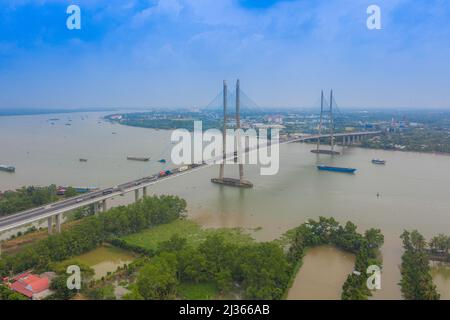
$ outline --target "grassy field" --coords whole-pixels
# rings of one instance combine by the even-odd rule
[[[197,283],[199,284],[191,283],[182,283],[178,286],[177,290],[178,294],[182,299],[191,300],[207,300],[214,299],[218,296],[219,292],[218,288],[214,283],[210,282],[205,282],[203,283]]]
[[[139,233],[129,235],[121,238],[129,244],[138,246],[146,249],[157,250],[159,243],[169,240],[173,235],[177,234],[181,237],[186,238],[188,245],[196,246],[206,239],[207,236],[213,233],[222,235],[226,241],[243,244],[252,242],[253,238],[248,234],[239,229],[203,229],[196,223],[190,220],[177,220],[177,221],[167,224],[156,226],[145,230]]]

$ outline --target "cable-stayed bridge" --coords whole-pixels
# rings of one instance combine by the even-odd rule
[[[134,192],[135,196],[135,201],[139,201],[141,189],[143,197],[147,197],[147,188],[158,183],[181,176],[193,173],[206,167],[214,165],[216,159],[206,159],[201,163],[171,169],[169,175],[155,174],[120,184],[116,186],[93,191],[85,194],[21,212],[0,218],[0,232],[15,229],[47,218],[49,234],[53,233],[56,227],[56,232],[61,232],[62,215],[66,212],[92,204],[96,213],[107,210],[107,200],[111,198]],[[203,109],[212,111],[223,110],[223,131],[228,125],[227,120],[234,115],[236,128],[240,129],[240,115],[242,108],[246,111],[255,111],[261,108],[240,89],[239,80],[233,93],[229,91],[225,82],[222,92],[218,95]],[[329,139],[333,148],[335,141],[341,140],[343,145],[350,145],[358,142],[367,137],[378,135],[382,131],[366,131],[356,132],[334,133],[332,128],[333,118],[333,104],[334,99],[331,94],[330,110],[331,128],[330,132],[321,132],[324,127],[324,106],[327,102],[322,93],[321,114],[321,121],[318,134],[310,134],[293,137],[287,137],[280,139],[279,144],[284,144],[298,142],[317,142],[318,146],[316,150],[320,150],[320,140]],[[243,165],[239,164],[239,179],[227,178],[223,176],[223,165],[220,166],[219,177],[211,179],[212,182],[239,187],[252,187],[252,183],[244,179]],[[219,158],[224,161],[236,158],[236,152],[229,154],[224,153]],[[244,152],[252,151],[247,148]]]

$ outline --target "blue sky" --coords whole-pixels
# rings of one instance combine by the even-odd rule
[[[203,107],[220,91],[222,80],[240,78],[243,90],[261,107],[308,107],[316,102],[322,89],[334,88],[340,107],[395,108],[450,108],[450,0],[283,0],[92,0],[78,1],[44,0],[0,0],[0,108],[157,107]],[[66,8],[71,3],[81,7],[82,30],[67,30],[66,25]],[[382,12],[382,30],[367,30],[367,7],[372,4],[380,5]]]

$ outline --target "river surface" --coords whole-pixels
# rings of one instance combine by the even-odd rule
[[[287,296],[287,300],[341,300],[342,287],[349,274],[354,270],[355,256],[351,254],[342,251],[330,246],[322,246],[309,249],[303,259],[303,263]]]
[[[255,187],[249,190],[235,189],[211,184],[210,179],[218,175],[218,167],[209,167],[194,173],[160,183],[150,189],[152,193],[178,195],[188,200],[189,216],[205,227],[239,227],[252,229],[257,228],[253,235],[258,240],[271,240],[311,218],[316,219],[320,216],[331,216],[343,223],[350,219],[359,226],[361,232],[368,228],[380,228],[385,236],[385,243],[382,249],[384,263],[381,290],[375,294],[375,299],[400,299],[401,295],[397,284],[400,278],[399,268],[402,251],[399,237],[404,229],[417,229],[427,238],[440,233],[450,234],[450,199],[448,191],[450,183],[450,156],[442,155],[370,150],[358,148],[344,148],[342,156],[318,156],[310,153],[311,145],[295,144],[280,146],[280,172],[273,176],[261,176],[257,166],[245,166],[246,177],[254,183]],[[76,113],[76,114],[0,117],[0,163],[14,165],[17,171],[13,175],[0,171],[0,191],[27,185],[62,185],[107,187],[169,168],[155,161],[162,158],[170,159],[170,131],[136,128],[107,123],[101,120],[102,113]],[[317,171],[316,164],[323,164],[358,168],[356,175],[350,175]],[[131,202],[134,196],[130,194],[110,201],[108,206]],[[450,288],[450,278],[435,276],[438,288]],[[125,160],[129,156],[151,156],[151,162],[140,162]],[[386,166],[371,165],[371,158],[382,158],[388,161]],[[226,174],[234,176],[238,175],[237,168],[231,165],[226,167]],[[449,290],[441,289],[442,298],[450,299]],[[49,118],[60,118],[52,126]],[[79,158],[86,158],[89,162],[79,162]],[[344,261],[339,270],[346,270]]]

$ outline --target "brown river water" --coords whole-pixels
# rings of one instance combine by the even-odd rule
[[[450,182],[450,156],[349,148],[343,149],[343,155],[334,157],[310,154],[311,145],[291,144],[280,147],[280,172],[273,176],[260,176],[258,166],[245,166],[245,175],[256,187],[248,190],[235,189],[211,184],[210,179],[218,175],[218,167],[212,167],[155,185],[149,191],[159,194],[175,194],[187,199],[190,217],[205,227],[240,227],[250,230],[258,241],[270,241],[311,218],[316,219],[320,216],[331,216],[343,223],[349,220],[357,224],[361,232],[368,228],[380,228],[385,236],[385,244],[382,249],[383,259],[382,289],[375,294],[375,299],[400,299],[401,295],[397,284],[400,278],[399,266],[402,252],[399,236],[404,229],[417,229],[428,238],[439,233],[450,234],[450,198],[447,193]],[[107,187],[169,168],[155,161],[162,158],[170,159],[170,132],[110,124],[101,120],[102,113],[76,113],[76,114],[0,117],[0,164],[16,165],[16,174],[0,173],[0,191],[27,185],[70,185],[80,187]],[[353,258],[340,251],[321,247],[310,250],[289,294],[290,299],[316,298],[321,299],[339,299],[342,284],[351,269]],[[434,278],[443,298],[450,299],[448,267],[440,268],[435,267]],[[318,171],[315,166],[320,163],[358,168],[356,175],[350,175]],[[124,204],[132,201],[134,194],[110,200],[109,205]],[[128,155],[152,157],[150,163],[125,160]],[[371,158],[382,158],[388,161],[386,167],[371,164]],[[226,172],[231,176],[237,176],[237,167],[227,165]],[[49,118],[60,118],[52,126]],[[79,158],[86,158],[89,162],[79,162]]]

